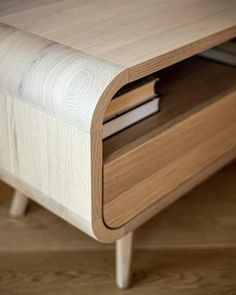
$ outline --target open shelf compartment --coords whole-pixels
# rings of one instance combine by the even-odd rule
[[[236,69],[232,67],[206,60],[199,57],[194,57],[158,72],[160,79],[158,91],[162,92],[160,112],[111,137],[103,142],[103,209],[104,219],[108,227],[116,228],[123,225],[152,205],[189,181],[193,182],[196,175],[202,172],[219,159],[230,153],[235,153],[236,143]]]

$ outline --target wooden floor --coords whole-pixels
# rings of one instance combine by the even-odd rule
[[[154,294],[163,295],[236,295],[236,161],[235,161],[183,198],[151,220],[136,232],[135,239],[134,270],[134,286],[130,290],[122,291],[117,289],[114,282],[114,245],[101,245],[34,203],[30,204],[29,212],[25,218],[19,219],[10,218],[8,214],[9,201],[13,190],[0,183],[0,295],[78,295],[102,294],[106,295],[121,294],[150,295]]]

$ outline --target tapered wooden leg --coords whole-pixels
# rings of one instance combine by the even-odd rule
[[[15,216],[23,216],[25,214],[29,201],[28,197],[27,197],[22,193],[21,192],[16,190],[14,193],[10,209],[10,215]]]
[[[122,289],[128,288],[130,284],[131,278],[131,266],[132,262],[133,246],[133,232],[131,232],[116,242],[116,282],[118,287]]]

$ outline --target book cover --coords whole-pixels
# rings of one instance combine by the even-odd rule
[[[156,97],[134,108],[119,116],[104,123],[103,128],[103,139],[105,139],[114,134],[142,120],[155,113],[159,110],[159,97]]]

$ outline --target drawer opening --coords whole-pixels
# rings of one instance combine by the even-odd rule
[[[123,225],[152,205],[176,188],[187,181],[185,170],[193,177],[215,160],[235,147],[236,127],[236,71],[235,67],[228,66],[195,56],[165,69],[154,74],[161,79],[157,82],[157,92],[161,92],[160,108],[159,112],[114,135],[103,141],[103,182],[104,220],[109,227],[117,228]],[[213,152],[214,143],[219,147]],[[189,161],[197,162],[190,165]],[[204,154],[209,150],[209,156]],[[158,188],[161,181],[162,185]]]

